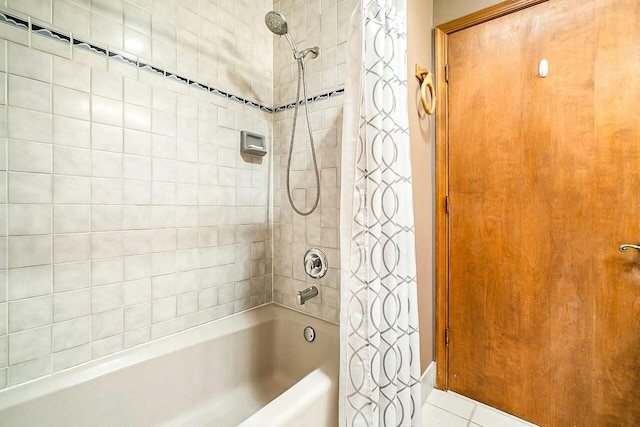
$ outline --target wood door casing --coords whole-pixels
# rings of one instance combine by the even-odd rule
[[[448,323],[450,342],[448,349],[448,388],[544,426],[617,426],[640,425],[640,255],[617,252],[618,244],[640,242],[640,121],[635,110],[640,102],[640,2],[633,0],[553,0],[448,35],[446,44],[449,75],[447,100],[448,122],[448,193],[450,204],[448,231]],[[542,79],[537,74],[539,61],[544,58],[550,63],[549,77]]]

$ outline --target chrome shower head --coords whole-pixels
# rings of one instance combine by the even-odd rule
[[[296,44],[288,30],[288,25],[284,15],[275,11],[269,11],[265,16],[265,23],[269,30],[276,35],[284,36],[289,45],[296,60],[303,61],[310,52],[314,58],[318,56],[320,48],[316,47],[306,49],[301,52],[298,52]]]
[[[265,23],[269,30],[275,34],[280,36],[284,35],[288,33],[288,26],[285,17],[281,14],[277,12],[273,11],[269,11],[265,16]]]

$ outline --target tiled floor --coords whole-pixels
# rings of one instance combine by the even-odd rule
[[[422,408],[422,427],[429,427],[441,426],[450,427],[535,427],[535,425],[502,412],[483,404],[451,392],[443,392],[439,390],[433,390],[428,397]]]

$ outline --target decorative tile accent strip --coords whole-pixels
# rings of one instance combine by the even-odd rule
[[[181,82],[187,84],[188,84],[188,79],[178,75],[168,72],[166,72],[166,77],[175,81]]]
[[[97,54],[105,56],[108,56],[107,50],[90,44],[81,40],[77,39],[74,38],[73,43],[74,46],[87,51],[91,53]]]
[[[336,90],[310,97],[305,100],[301,100],[298,105],[303,105],[307,103],[311,103],[320,101],[342,95],[343,95],[345,91],[344,87]],[[275,108],[274,111],[276,113],[282,112],[290,109],[295,108],[296,103],[295,102],[284,105]]]
[[[209,89],[208,87],[201,84],[195,81],[189,80],[188,82],[189,86],[203,90],[208,91]]]
[[[165,72],[163,70],[159,69],[147,64],[141,63],[143,62],[138,62],[138,64],[139,68],[148,72],[150,72],[158,74],[162,76],[165,76]]]
[[[130,57],[126,55],[110,51],[108,53],[109,58],[117,60],[125,64],[133,66],[138,66],[138,61],[134,58],[136,57]]]
[[[28,30],[29,26],[29,25],[28,21],[23,20],[19,18],[6,13],[0,13],[0,22],[16,27],[20,28],[24,30]]]
[[[67,44],[71,44],[76,47],[85,51],[117,60],[145,71],[155,73],[159,75],[188,85],[203,90],[207,90],[211,93],[219,96],[268,113],[278,113],[295,107],[295,102],[274,108],[269,107],[220,90],[184,77],[141,62],[133,57],[106,49],[84,41],[76,39],[49,28],[34,24],[31,24],[31,31],[41,36],[46,37]],[[9,25],[28,31],[29,31],[29,22],[4,11],[0,11],[0,22]],[[300,101],[300,105],[319,101],[344,94],[344,88],[322,94]]]
[[[211,92],[215,94],[226,98],[227,96],[228,98],[228,94],[215,88],[211,87],[209,88],[210,92]]]
[[[44,37],[66,44],[70,44],[71,40],[70,36],[58,32],[32,23],[31,26],[32,32]]]

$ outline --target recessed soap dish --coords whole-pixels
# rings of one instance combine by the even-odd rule
[[[241,154],[247,154],[257,156],[264,156],[267,154],[266,141],[264,135],[262,135],[247,131],[241,131]]]

